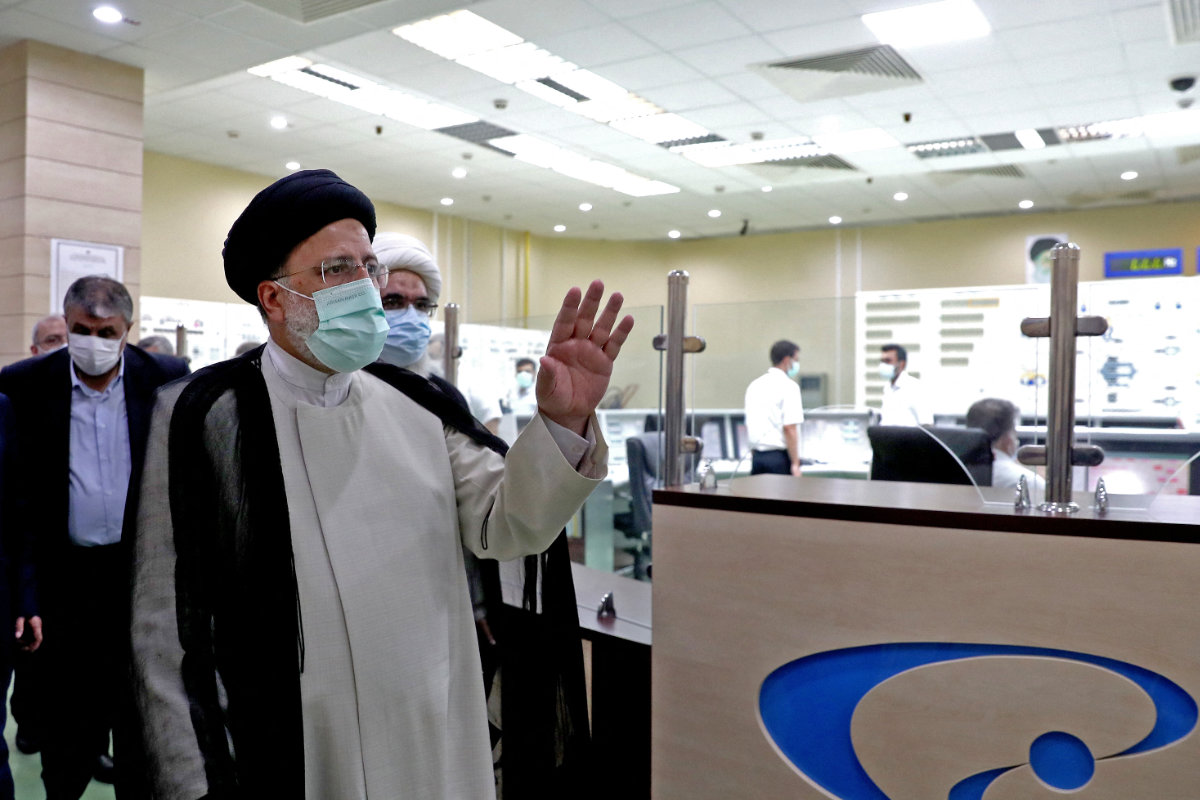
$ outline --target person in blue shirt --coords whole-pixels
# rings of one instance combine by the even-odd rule
[[[24,466],[13,482],[21,500],[14,521],[18,533],[31,538],[40,609],[48,635],[38,657],[41,686],[38,709],[45,717],[41,755],[47,800],[78,800],[94,775],[98,756],[105,753],[121,695],[127,684],[121,676],[127,655],[128,559],[122,533],[127,495],[136,492],[156,388],[189,372],[184,360],[145,352],[127,342],[134,317],[132,298],[122,283],[100,275],[77,279],[68,289],[63,303],[68,333],[67,347],[47,355],[27,359],[0,370],[0,391],[10,398],[16,422],[15,440]],[[118,740],[114,757],[120,761]]]

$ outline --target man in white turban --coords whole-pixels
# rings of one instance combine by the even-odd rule
[[[388,281],[381,294],[389,329],[380,360],[428,377],[432,374],[440,375],[441,370],[431,360],[427,352],[431,338],[430,318],[436,310],[442,284],[441,273],[428,248],[419,240],[409,235],[389,232],[378,232],[373,242],[373,248],[380,263],[388,269]],[[497,432],[502,414],[499,391],[491,391],[474,381],[459,380],[458,388],[466,398],[471,412],[492,434]]]

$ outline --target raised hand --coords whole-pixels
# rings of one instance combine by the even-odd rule
[[[633,318],[627,315],[614,327],[623,302],[622,294],[614,292],[597,319],[604,288],[601,280],[594,280],[584,294],[574,287],[567,292],[552,329],[546,353],[541,359],[536,389],[539,411],[553,421],[581,435],[585,434],[587,420],[607,392],[613,363],[633,326]]]

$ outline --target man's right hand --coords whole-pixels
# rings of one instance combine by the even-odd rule
[[[43,641],[42,628],[42,619],[38,616],[30,616],[27,621],[25,617],[17,617],[15,625],[15,638],[20,644],[20,649],[29,652],[37,651]]]

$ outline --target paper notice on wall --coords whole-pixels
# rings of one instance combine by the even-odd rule
[[[124,248],[118,245],[89,242],[51,238],[50,301],[49,313],[61,313],[66,292],[70,285],[79,278],[91,275],[101,275],[123,282],[123,260]]]

